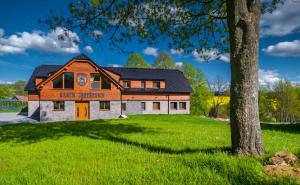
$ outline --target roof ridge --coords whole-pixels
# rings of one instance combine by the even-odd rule
[[[156,68],[145,68],[131,67],[117,67],[107,66],[102,68],[109,68],[124,69],[132,69],[147,70],[161,70],[176,71],[181,71],[178,69],[170,69]]]

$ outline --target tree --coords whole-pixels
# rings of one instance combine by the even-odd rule
[[[150,45],[154,45],[160,42],[164,39],[169,43],[169,47],[177,49],[182,49],[187,53],[203,54],[208,52],[217,55],[230,51],[231,79],[231,112],[230,110],[231,139],[233,152],[239,155],[260,155],[264,153],[264,149],[262,141],[258,108],[258,55],[259,33],[259,24],[261,9],[267,7],[267,2],[262,6],[259,0],[193,0],[183,1],[177,0],[153,1],[147,0],[133,1],[97,0],[92,3],[83,0],[78,3],[69,5],[70,11],[70,17],[64,17],[64,15],[55,15],[44,21],[48,25],[53,29],[58,26],[73,30],[78,29],[91,36],[94,30],[101,30],[110,36],[106,37],[112,47],[123,50],[121,43],[127,43],[136,38],[141,42],[146,42]],[[272,0],[271,7],[272,8],[280,0]]]
[[[221,106],[225,103],[226,97],[227,94],[228,96],[228,91],[229,87],[228,82],[224,80],[221,76],[216,76],[216,78],[209,82],[208,81],[208,85],[209,87],[211,92],[213,92],[214,96],[211,101],[212,105],[211,111],[210,112],[210,116],[214,117],[218,117],[219,115]]]
[[[125,67],[130,68],[147,68],[150,66],[147,63],[140,54],[136,53],[134,53],[130,55],[127,60],[125,64]]]
[[[274,97],[278,103],[277,112],[277,117],[280,122],[294,122],[296,121],[296,117],[300,114],[300,102],[298,98],[297,90],[292,85],[289,81],[287,81],[281,80],[274,85]]]
[[[191,86],[193,90],[190,101],[191,107],[191,113],[197,115],[202,115],[207,116],[209,112],[209,106],[208,101],[211,99],[212,95],[208,88],[206,84],[207,84],[205,80],[204,81],[204,76],[201,69],[200,68],[196,68],[191,64],[188,62],[183,62],[182,66],[178,68],[181,70]]]
[[[173,69],[175,68],[175,64],[173,60],[171,55],[167,52],[163,52],[159,54],[155,59],[153,65],[155,68],[166,69]]]

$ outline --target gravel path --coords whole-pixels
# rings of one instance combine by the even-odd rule
[[[6,125],[22,123],[36,123],[37,121],[28,117],[26,116],[28,115],[24,115],[17,113],[0,113],[0,125]]]

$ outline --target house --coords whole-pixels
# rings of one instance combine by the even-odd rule
[[[26,96],[19,96],[17,95],[11,98],[11,99],[15,101],[26,102],[28,101],[28,97]]]
[[[28,93],[28,116],[44,121],[83,120],[106,119],[117,118],[121,115],[138,114],[190,114],[190,94],[192,90],[182,72],[177,70],[157,69],[124,68],[120,67],[103,67],[98,65],[85,55],[81,53],[63,65],[42,65],[35,68],[25,88]]]

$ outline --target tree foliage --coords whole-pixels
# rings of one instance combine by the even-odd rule
[[[150,66],[147,63],[140,54],[136,53],[134,53],[130,55],[127,60],[124,66],[128,68],[147,68]]]
[[[210,108],[208,102],[212,97],[212,94],[208,88],[202,71],[200,68],[196,68],[191,64],[188,62],[183,62],[182,66],[178,69],[181,70],[191,86],[193,90],[192,95],[191,93],[190,105],[191,113],[197,115],[202,115],[207,116]]]
[[[161,52],[155,59],[153,63],[153,67],[161,69],[174,69],[175,67],[175,63],[171,55],[169,54],[171,53],[165,52]]]
[[[9,98],[11,98],[16,95],[25,95],[27,94],[24,90],[25,85],[25,81],[20,81],[22,80],[18,81],[13,84],[0,84],[0,99]]]

